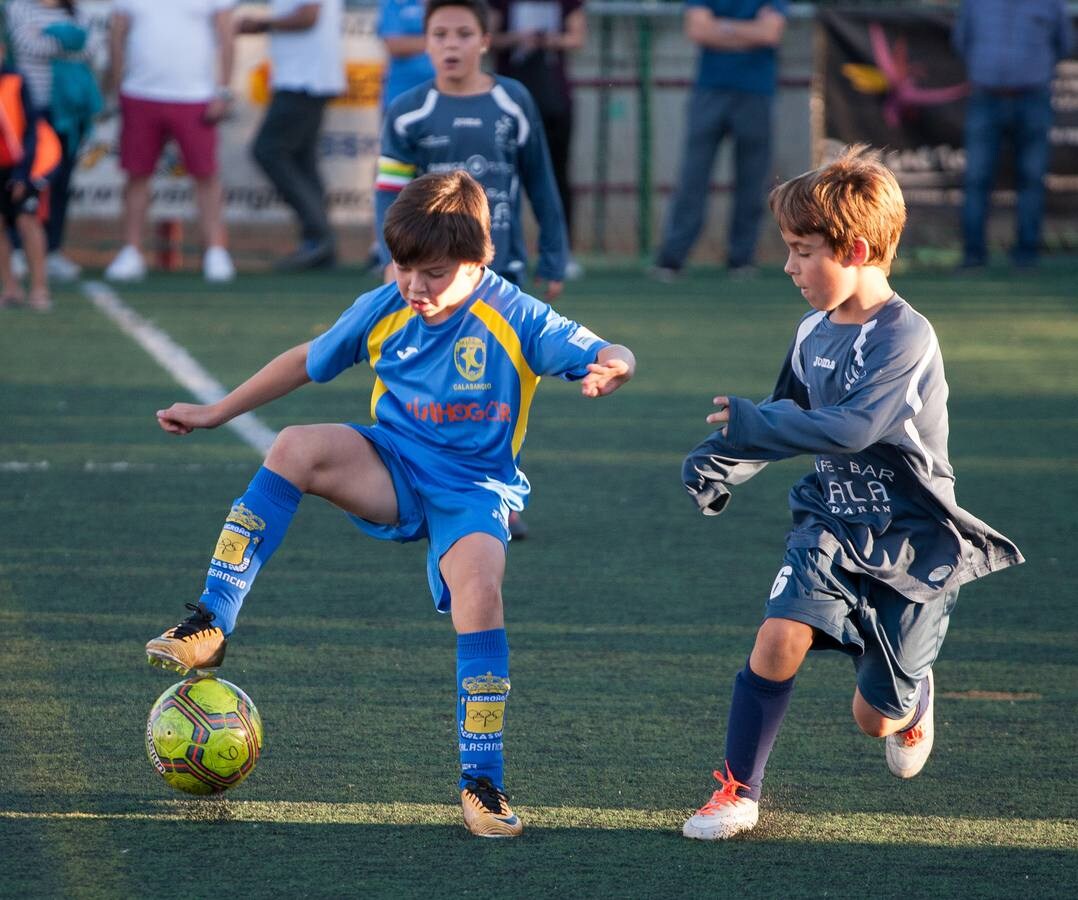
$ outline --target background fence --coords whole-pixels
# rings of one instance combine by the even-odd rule
[[[651,0],[588,2],[589,40],[570,60],[576,107],[572,170],[576,199],[575,246],[584,255],[650,256],[668,198],[675,183],[685,121],[685,101],[693,79],[697,52],[682,35],[682,3]],[[371,191],[378,139],[378,78],[384,59],[374,32],[377,4],[352,0],[346,30],[351,95],[333,109],[323,144],[324,167],[328,170],[334,218],[341,233],[344,259],[363,259],[370,241]],[[950,14],[957,3],[848,0],[840,2],[793,3],[780,57],[780,88],[776,103],[773,179],[787,178],[811,166],[820,153],[820,94],[816,75],[820,37],[815,18],[819,8],[886,12],[898,9]],[[247,147],[265,101],[257,92],[259,66],[264,66],[264,46],[246,37],[240,45],[235,85],[243,100],[236,119],[221,130],[221,154],[233,243],[244,265],[257,265],[291,229],[290,218],[247,158]],[[105,124],[87,150],[73,206],[72,249],[92,263],[115,249],[121,178],[115,159],[115,125]],[[693,258],[700,263],[722,261],[732,174],[730,147],[723,147],[712,173],[710,216]],[[948,202],[925,216],[912,215],[906,245],[957,250],[957,191]],[[190,191],[173,155],[161,161],[156,217],[191,220]],[[1050,248],[1078,247],[1078,208],[1072,215],[1050,224],[1045,236]],[[996,242],[1005,244],[1011,231],[1005,196],[989,230]],[[776,261],[783,251],[775,230],[765,227],[761,242],[761,260]],[[110,4],[102,0],[85,0],[79,6],[92,12],[102,34]],[[1078,63],[1073,64],[1067,80],[1078,85]]]

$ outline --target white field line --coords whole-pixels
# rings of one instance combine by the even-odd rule
[[[200,403],[213,403],[228,393],[188,352],[165,332],[126,305],[113,290],[102,282],[89,281],[82,284],[82,291],[95,306],[136,342],[183,387],[187,389]],[[248,446],[264,457],[277,434],[249,412],[227,423],[227,427],[232,428]]]
[[[763,839],[847,843],[855,839],[858,843],[963,846],[993,846],[1035,849],[1072,848],[1078,835],[1078,821],[1071,819],[1043,819],[928,817],[885,813],[810,814],[776,810],[764,810],[757,832]],[[397,826],[430,826],[457,825],[461,819],[459,806],[407,803],[356,803],[239,801],[194,798],[184,801],[149,803],[140,810],[109,812],[0,810],[0,821],[232,821],[274,824],[339,824]],[[594,809],[571,807],[519,806],[515,807],[529,827],[631,831],[642,830],[678,831],[689,810]]]

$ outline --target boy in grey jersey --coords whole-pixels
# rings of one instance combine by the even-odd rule
[[[947,450],[947,387],[937,339],[930,323],[892,290],[887,278],[905,220],[905,206],[894,176],[861,147],[852,147],[835,162],[778,186],[769,200],[789,252],[785,269],[812,308],[801,320],[772,395],[758,405],[740,397],[718,396],[708,422],[721,427],[687,457],[682,473],[688,491],[704,515],[719,515],[730,500],[730,487],[748,479],[770,461],[813,453],[815,469],[790,490],[793,528],[747,665],[736,677],[729,717],[724,770],[714,772],[721,788],[682,828],[687,838],[722,839],[755,826],[764,769],[788,706],[796,673],[809,649],[838,649],[852,656],[856,669],[853,716],[865,734],[886,739],[887,766],[897,777],[914,777],[925,764],[933,744],[933,666],[961,584],[1024,561],[1014,544],[957,505]]]

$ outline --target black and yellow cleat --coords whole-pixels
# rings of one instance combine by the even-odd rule
[[[514,510],[509,512],[508,519],[508,529],[513,540],[520,541],[524,540],[528,537],[529,528],[527,524],[523,519],[519,512]]]
[[[215,669],[221,665],[225,655],[227,640],[219,627],[213,626],[214,613],[208,610],[201,604],[184,604],[193,614],[183,621],[147,643],[146,648],[149,663],[154,666],[172,670],[184,675],[193,670],[202,671]]]
[[[522,823],[509,807],[507,795],[485,776],[476,778],[465,773],[463,777],[470,783],[461,791],[461,800],[466,827],[473,834],[481,837],[490,838],[516,837],[522,833]]]

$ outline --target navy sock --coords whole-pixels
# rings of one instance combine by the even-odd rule
[[[921,688],[915,712],[913,717],[906,727],[902,729],[899,733],[910,730],[918,724],[927,710],[931,696],[930,682],[927,676],[920,682]]]
[[[754,673],[747,664],[736,676],[729,716],[726,743],[726,761],[732,775],[747,787],[739,790],[739,795],[759,801],[766,765],[791,699],[795,678],[778,682],[769,680]]]
[[[244,494],[235,500],[219,538],[207,573],[206,584],[200,602],[214,614],[214,623],[227,635],[234,629],[238,613],[258,571],[280,544],[302,497],[302,493],[292,482],[262,466],[255,475]]]
[[[504,787],[503,737],[505,706],[509,689],[509,649],[504,628],[457,635],[457,714],[459,753],[462,773],[477,777],[487,776],[499,789]],[[465,788],[468,783],[462,776],[459,787]]]

